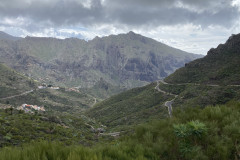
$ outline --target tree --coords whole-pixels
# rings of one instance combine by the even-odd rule
[[[11,106],[9,109],[10,111],[11,116],[13,112],[13,107]]]
[[[192,121],[188,122],[185,124],[181,124],[173,125],[174,130],[175,134],[178,139],[179,149],[180,152],[182,157],[190,157],[190,160],[195,154],[196,150],[198,150],[198,152],[201,152],[199,145],[199,142],[202,138],[207,133],[207,129],[205,124],[200,122],[197,119],[196,121]]]

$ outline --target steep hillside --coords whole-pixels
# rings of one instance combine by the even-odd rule
[[[234,35],[223,45],[219,45],[218,49],[211,49],[206,57],[194,61],[187,64],[165,79],[167,81],[159,81],[159,88],[161,92],[154,93],[154,84],[124,92],[95,105],[88,113],[88,115],[98,120],[104,124],[112,127],[120,125],[126,125],[140,123],[144,121],[148,121],[151,116],[155,116],[161,114],[163,115],[164,111],[156,110],[162,108],[158,106],[169,106],[175,110],[175,108],[195,107],[199,106],[204,108],[208,105],[217,105],[226,103],[233,100],[240,101],[240,50],[240,35]],[[158,105],[157,109],[153,107]],[[157,101],[155,93],[157,95]],[[158,116],[159,119],[162,116]]]
[[[205,57],[186,64],[185,67],[179,69],[174,73],[165,79],[166,82],[173,83],[194,83],[223,84],[228,85],[232,84],[233,85],[240,84],[240,34],[236,34],[238,35],[233,35],[229,38],[225,44],[221,44],[215,49],[211,49]]]
[[[225,44],[221,44],[215,49],[211,49],[205,57],[186,64],[185,67],[179,69],[174,73],[164,80],[169,84],[161,84],[159,87],[167,92],[174,92],[179,95],[175,100],[173,104],[175,107],[198,106],[204,107],[207,105],[211,105],[224,104],[229,101],[234,100],[240,101],[240,38],[240,34],[236,34],[238,35],[233,35],[227,40]]]
[[[31,104],[41,106],[45,106],[48,112],[53,112],[64,113],[62,112],[73,114],[79,114],[80,113],[94,104],[94,97],[84,93],[77,91],[79,90],[73,91],[66,88],[61,88],[57,90],[50,88],[37,89],[39,84],[40,86],[40,83],[20,74],[6,66],[0,63],[0,108],[5,106],[5,104],[10,105],[13,107],[17,107],[23,104]]]
[[[172,98],[173,96],[161,93],[155,89],[156,83],[151,84],[143,87],[131,89],[131,90],[123,92],[117,95],[111,97],[97,104],[87,112],[87,115],[92,118],[95,119],[110,128],[115,128],[119,129],[124,127],[138,124],[149,121],[152,119],[157,119],[164,118],[168,117],[168,113],[167,109],[164,105],[164,102]]]
[[[89,88],[81,88],[80,90],[83,92],[103,100],[104,99],[109,98],[111,94],[112,95],[115,95],[119,93],[128,90],[124,87],[120,86],[115,86],[108,83],[102,79],[100,79],[93,87]]]
[[[156,41],[131,32],[127,34],[123,34],[99,38],[97,37],[92,40],[87,42],[83,40],[72,38],[66,39],[64,40],[52,38],[45,38],[29,37],[16,41],[0,41],[0,60],[16,70],[42,82],[53,83],[65,86],[92,87],[101,79],[112,85],[130,88],[143,85],[161,78],[165,77],[186,63],[201,56],[185,52],[168,46]]]
[[[199,106],[203,108],[208,105],[215,105],[224,104],[228,102],[233,100],[240,101],[240,86],[230,85],[225,86],[202,84],[201,85],[193,83],[194,84],[188,83],[190,84],[180,84],[182,85],[176,84],[161,84],[160,83],[159,88],[166,92],[171,93],[178,95],[173,102],[173,110],[177,107],[185,108],[186,107],[195,107]]]
[[[37,83],[31,79],[28,78],[18,73],[4,65],[0,63],[0,98],[8,97],[9,96],[14,95],[27,91],[29,91],[37,87]]]
[[[1,148],[5,146],[14,145],[20,145],[24,143],[29,143],[33,141],[45,140],[54,141],[60,141],[66,144],[86,144],[88,145],[95,142],[96,139],[94,134],[89,126],[85,124],[84,120],[82,118],[78,118],[71,116],[59,116],[43,114],[27,114],[20,112],[16,110],[11,111],[6,109],[5,111],[0,109],[0,146]]]

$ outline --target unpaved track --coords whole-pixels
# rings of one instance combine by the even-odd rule
[[[171,93],[167,93],[167,92],[160,89],[159,87],[160,83],[164,84],[165,85],[187,85],[189,84],[199,86],[202,84],[192,83],[186,83],[174,84],[170,84],[166,82],[163,80],[158,80],[157,82],[157,86],[156,84],[155,89],[159,92],[163,93],[164,94],[175,96],[172,100],[168,101],[167,100],[164,104],[168,109],[169,117],[172,117],[172,105],[174,101],[174,100],[179,96]],[[205,86],[218,87],[221,85],[213,84],[204,84]],[[229,86],[236,87],[240,87],[240,85],[226,85]]]
[[[0,98],[0,100],[12,99],[13,98],[21,96],[26,95],[34,91],[35,90],[29,90],[31,91],[27,91],[20,94],[7,97],[3,98]]]
[[[163,83],[164,84],[168,84],[162,80],[158,80],[160,81],[157,81],[157,86],[156,84],[155,88],[157,91],[162,93],[165,94],[174,96],[174,98],[172,100],[168,101],[167,100],[164,104],[168,109],[169,118],[170,117],[172,117],[172,104],[174,101],[174,100],[179,96],[171,93],[168,93],[164,91],[159,88],[160,83],[159,82]]]

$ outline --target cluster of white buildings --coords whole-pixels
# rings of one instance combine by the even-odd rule
[[[38,86],[38,89],[43,89],[48,88],[56,90],[61,89],[59,87],[55,87],[51,86],[52,87],[42,86]]]
[[[45,108],[42,106],[32,105],[24,104],[22,105],[18,107],[17,106],[17,110],[22,110],[26,113],[35,113],[32,111],[40,111],[45,112]]]

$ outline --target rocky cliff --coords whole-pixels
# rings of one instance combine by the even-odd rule
[[[56,83],[60,85],[86,87],[91,87],[102,78],[109,84],[117,86],[124,86],[128,88],[139,86],[156,80],[165,77],[186,63],[200,57],[199,55],[192,54],[173,48],[149,38],[140,35],[130,31],[128,34],[113,35],[101,38],[97,37],[90,41],[86,41],[74,38],[62,39],[49,38],[27,37],[16,41],[0,40],[0,59],[9,66],[35,79],[49,83]]]

